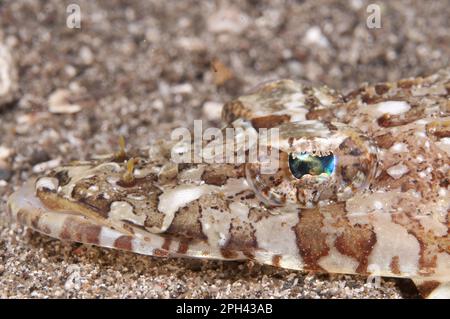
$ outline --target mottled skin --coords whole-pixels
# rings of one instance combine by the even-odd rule
[[[170,158],[171,142],[158,141],[147,150],[132,154],[123,152],[88,162],[79,162],[54,169],[38,179],[31,180],[11,196],[8,205],[10,214],[17,221],[52,237],[131,251],[154,256],[180,256],[219,259],[252,259],[262,263],[292,269],[354,274],[373,274],[414,279],[424,296],[449,298],[450,294],[449,182],[450,130],[450,68],[429,77],[365,86],[345,96],[327,88],[312,88],[287,80],[264,84],[251,93],[224,105],[223,117],[228,126],[245,127],[256,132],[262,128],[280,128],[280,143],[269,150],[280,155],[280,167],[274,174],[261,174],[259,163],[231,164],[174,164]],[[289,154],[304,151],[316,154],[332,154],[337,156],[336,169],[330,177],[307,176],[295,178],[287,165]]]

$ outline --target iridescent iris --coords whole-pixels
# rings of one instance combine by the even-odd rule
[[[294,154],[289,154],[289,165],[291,173],[298,179],[307,174],[312,175],[317,175],[326,174],[328,177],[332,174],[335,168],[335,156],[332,154],[324,156],[318,156],[314,155],[304,152],[300,153]]]

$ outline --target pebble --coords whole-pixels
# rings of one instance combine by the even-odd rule
[[[88,65],[92,64],[94,60],[94,56],[90,48],[86,46],[83,46],[80,50],[79,55],[81,59],[84,64]]]
[[[221,118],[222,108],[223,104],[218,102],[212,101],[208,101],[203,104],[203,114],[208,120],[213,121],[220,120]]]
[[[213,33],[231,33],[238,34],[242,32],[249,26],[250,20],[248,16],[242,12],[232,7],[222,8],[220,9],[209,17],[207,22],[208,30]]]
[[[305,44],[310,45],[316,45],[322,47],[327,47],[329,46],[329,42],[325,35],[322,33],[321,29],[317,26],[313,26],[307,30],[303,39]]]
[[[179,38],[176,42],[182,49],[192,52],[201,52],[206,51],[207,47],[205,42],[199,38],[195,37],[181,37],[183,38]]]
[[[81,106],[77,104],[70,103],[70,98],[72,94],[69,90],[63,89],[58,89],[51,94],[48,101],[49,107],[49,112],[56,114],[70,114],[79,112],[81,110]]]
[[[8,158],[12,153],[12,150],[4,146],[1,146],[0,144],[0,160],[4,160]]]
[[[70,65],[66,65],[64,68],[65,73],[70,77],[68,78],[72,78],[77,74],[77,70],[74,66]]]
[[[65,290],[79,290],[81,287],[81,278],[80,273],[76,271],[76,272],[71,273],[68,277],[64,285]]]
[[[170,89],[171,93],[176,94],[190,94],[193,92],[193,88],[191,84],[187,83],[183,83],[172,87]]]
[[[73,264],[69,265],[66,269],[67,272],[69,273],[78,272],[80,271],[80,267],[79,266],[75,264]]]
[[[297,61],[290,61],[287,63],[287,67],[290,73],[297,76],[301,76],[302,75],[304,71],[303,67],[301,63]]]
[[[398,164],[387,169],[387,173],[392,177],[395,179],[399,179],[400,178],[409,171],[408,167],[402,164]]]
[[[11,102],[17,97],[18,87],[19,87],[18,80],[18,74],[15,63],[7,46],[0,42],[0,110],[2,106]]]
[[[32,169],[33,173],[41,173],[45,172],[45,171],[56,167],[60,165],[61,161],[61,158],[57,158],[46,162],[40,163],[34,166],[33,167]]]

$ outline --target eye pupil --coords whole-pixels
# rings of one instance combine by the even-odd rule
[[[300,153],[294,154],[289,154],[289,165],[291,173],[298,179],[307,174],[312,175],[320,175],[324,173],[329,176],[334,172],[335,166],[335,156],[332,154],[324,156],[317,156],[304,152]]]

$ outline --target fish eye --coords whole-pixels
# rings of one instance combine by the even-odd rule
[[[299,153],[293,153],[289,154],[289,167],[290,171],[295,178],[299,179],[306,175],[319,176],[327,178],[333,174],[335,170],[336,164],[336,159],[335,155],[331,154],[323,156],[315,155],[305,152],[301,152]]]
[[[278,206],[307,208],[330,205],[339,202],[343,202],[359,193],[366,191],[370,186],[376,175],[378,164],[378,150],[375,143],[367,136],[356,128],[349,127],[344,124],[336,123],[329,127],[313,123],[298,123],[292,122],[280,126],[281,143],[270,151],[279,153],[278,170],[274,173],[264,173],[259,163],[247,163],[245,168],[247,181],[260,201],[266,205],[272,207]]]

